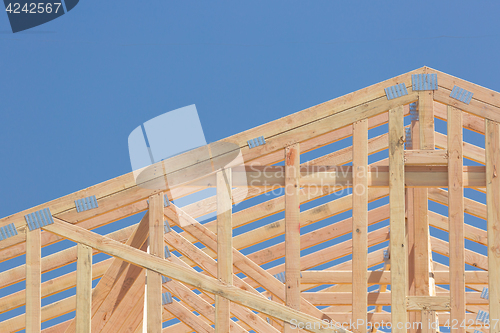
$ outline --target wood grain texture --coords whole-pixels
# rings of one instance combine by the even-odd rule
[[[309,329],[309,331],[320,333],[327,332],[336,333],[345,332],[347,331],[331,328],[320,328],[323,322],[319,319],[313,316],[289,308],[266,299],[261,296],[250,293],[239,288],[227,286],[214,279],[202,274],[191,271],[187,269],[141,251],[99,235],[89,231],[67,223],[55,218],[54,223],[46,227],[46,229],[57,234],[73,241],[83,243],[89,246],[97,249],[103,252],[134,264],[167,276],[196,287],[213,294],[218,294],[242,305],[285,321],[289,322],[294,319],[298,321],[316,323],[316,328]]]
[[[490,330],[491,333],[496,333],[500,332],[500,324],[498,320],[500,319],[500,287],[498,281],[500,281],[500,175],[500,127],[499,123],[486,120],[486,133],[485,137],[486,141],[485,145],[486,153],[486,171],[487,193],[487,222],[489,285],[489,313],[491,325]]]
[[[367,294],[368,284],[367,280],[368,254],[368,183],[367,175],[368,167],[368,120],[364,119],[353,124],[353,162],[352,219],[352,240],[353,250],[352,259],[353,263],[352,280],[352,287],[353,321],[358,322],[367,323]],[[366,332],[366,325],[356,325],[352,331],[362,333]]]
[[[146,275],[147,279],[147,333],[161,333],[162,329],[162,287],[161,274],[155,271],[148,270]],[[164,255],[163,235],[164,231],[163,202],[164,201],[162,192],[154,195],[149,198],[149,253],[154,256],[163,259]]]
[[[407,322],[406,301],[407,279],[407,269],[406,265],[407,259],[407,255],[405,245],[406,234],[405,229],[405,210],[404,169],[404,133],[403,106],[389,110],[389,164],[390,174],[389,178],[390,214],[390,225],[391,229],[390,238],[391,266],[391,307],[393,330],[395,333],[406,332],[403,325]],[[402,328],[398,326],[402,323]]]
[[[26,228],[26,297],[26,331],[35,333],[40,332],[41,328],[41,237],[41,229],[30,230]]]
[[[285,292],[285,304],[289,307],[296,310],[300,310],[301,297],[300,296],[300,206],[300,147],[298,143],[285,148]],[[284,330],[285,333],[290,333],[294,330],[290,324],[285,323]]]
[[[418,297],[427,297],[431,295],[435,295],[435,291],[431,286],[435,285],[432,276],[432,252],[430,246],[430,234],[428,214],[428,188],[419,188],[413,190],[413,211],[414,245],[413,249],[415,261],[414,262],[414,275],[415,295]],[[419,131],[419,139],[415,143],[413,149],[419,149],[413,151],[426,152],[429,156],[436,155],[442,155],[439,165],[448,165],[447,151],[435,150],[434,100],[433,102],[434,91],[419,91],[418,111],[419,115],[418,123]],[[422,329],[417,329],[416,332],[433,333],[437,330],[428,324],[435,321],[435,312],[431,309],[427,309],[414,315],[417,322],[423,322]],[[425,160],[422,156],[420,160]]]
[[[225,169],[217,172],[217,264],[217,278],[223,283],[229,285],[233,285],[233,258],[232,251],[233,247],[232,238],[232,176],[231,169]],[[230,308],[230,301],[216,294],[215,301],[216,314],[215,321],[215,331],[218,333],[229,333],[231,321]]]
[[[76,333],[91,333],[91,314],[92,292],[92,249],[86,245],[78,244],[77,247],[77,273],[76,296]]]
[[[463,142],[462,111],[449,105],[448,110],[447,132],[448,140],[448,176],[449,180],[448,197],[449,238],[450,258],[450,281],[451,303],[451,320],[457,322],[457,333],[465,332],[464,326],[460,327],[461,323],[465,323],[465,255],[464,232],[464,201],[463,178]]]

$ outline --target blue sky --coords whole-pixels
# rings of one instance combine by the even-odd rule
[[[425,65],[500,92],[500,37],[500,2],[427,1],[419,2],[372,1],[146,1],[106,1],[82,0],[72,11],[53,21],[25,32],[12,34],[6,13],[0,14],[0,95],[2,122],[0,134],[0,172],[3,176],[0,194],[0,218],[131,171],[127,142],[129,133],[142,123],[165,112],[196,103],[207,141],[212,142]]]

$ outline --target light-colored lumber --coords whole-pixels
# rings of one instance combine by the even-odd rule
[[[120,330],[121,331],[129,333],[133,333],[137,329],[140,327],[141,331],[139,332],[142,333],[143,331],[144,306],[145,292],[143,292],[135,302],[135,306],[130,313],[135,315],[128,316],[122,323]],[[165,320],[165,310],[163,318]]]
[[[448,197],[449,203],[448,207],[449,229],[450,265],[451,318],[452,320],[458,323],[458,333],[465,332],[464,326],[460,327],[460,325],[465,322],[465,278],[464,274],[465,266],[464,221],[464,214],[463,165],[463,143],[462,111],[449,105],[448,110],[447,132],[448,136],[448,174],[449,182]]]
[[[134,311],[133,310],[137,305],[140,307],[144,307],[145,286],[146,279],[145,270],[136,266],[130,265],[132,267],[136,267],[138,272],[137,277],[133,276],[130,276],[130,285],[121,293],[124,293],[117,298],[117,302],[113,309],[109,312],[108,317],[104,318],[94,332],[109,332],[117,330],[125,321],[129,320],[135,322],[144,318],[143,311],[138,310]],[[140,305],[137,303],[139,299],[142,300]],[[108,298],[112,299],[109,295]]]
[[[319,206],[322,209],[311,208],[300,213],[301,227],[304,227],[316,222],[346,211],[352,207],[352,195],[346,195],[348,196],[341,197]],[[263,241],[280,235],[285,232],[285,222],[283,218],[279,220],[234,237],[233,242],[235,247],[239,249],[245,248]],[[368,191],[369,201],[373,201],[384,197],[388,195],[388,190],[386,189],[370,188]]]
[[[257,264],[246,257],[239,251],[233,248],[234,266],[239,269],[246,275],[260,284],[264,288],[277,297],[282,301],[286,300],[284,285],[278,280]],[[201,224],[173,204],[172,204],[164,210],[167,217],[179,225],[182,225],[185,230],[195,237],[202,243],[213,250],[217,248],[216,239],[216,235],[209,231]],[[305,300],[301,298],[301,311],[306,314],[314,316],[324,319],[324,315],[320,310],[313,306]],[[175,208],[178,214],[173,213]],[[299,320],[299,318],[294,319]]]
[[[447,152],[444,150],[405,150],[405,165],[447,165]]]
[[[76,261],[77,257],[77,246],[71,247],[44,257],[41,260],[41,267],[42,273],[45,273]],[[0,286],[6,287],[22,281],[26,278],[26,265],[21,265],[14,268],[4,271],[0,273]],[[106,235],[108,237],[120,241],[125,241],[133,231],[136,226],[131,226]],[[94,250],[94,254],[98,252]]]
[[[434,150],[434,110],[433,106],[434,102],[434,90],[426,90],[424,91],[419,91],[418,94],[419,137],[420,144],[418,149],[427,150]]]
[[[301,235],[301,250],[306,249],[318,244],[328,241],[346,234],[352,231],[352,218],[349,218]],[[280,243],[268,247],[247,255],[248,258],[260,265],[281,258],[285,255],[285,243]],[[389,218],[389,208],[387,204],[369,211],[368,218],[368,224],[371,225]],[[321,206],[317,207],[322,210],[326,207],[331,207],[331,205],[326,206]],[[335,200],[331,203],[340,204],[339,200]]]
[[[92,249],[86,245],[78,244],[77,247],[77,274],[76,297],[76,333],[91,333],[91,314],[92,292]]]
[[[215,323],[216,311],[212,305],[215,299],[213,295],[207,293],[202,295],[197,295],[189,288],[183,284],[175,280],[171,280],[163,285],[164,288],[183,301],[190,307],[204,317],[211,323]],[[248,332],[240,324],[245,325],[246,320],[238,323],[231,320],[230,323],[230,332],[238,332],[243,333]],[[236,317],[244,317],[240,314],[245,313],[245,316],[252,312],[248,311],[244,311],[242,307],[238,304],[233,304],[231,308]],[[174,254],[167,260],[172,262],[191,269],[192,268]],[[259,327],[260,331],[269,332],[267,331]],[[247,327],[251,326],[246,325]]]
[[[91,308],[92,314],[92,319],[91,324],[95,332],[106,323],[106,318],[110,317],[115,306],[121,301],[121,297],[129,286],[126,282],[131,282],[124,277],[130,275],[131,265],[113,257],[112,263],[92,292],[92,304]],[[130,236],[125,244],[137,248],[143,248],[148,246],[146,242],[148,235],[149,212],[146,212],[139,224],[133,226],[130,230]],[[74,318],[71,323],[67,328],[65,332],[70,333],[76,332],[76,323]]]
[[[487,231],[474,226],[468,224],[464,224],[464,238],[480,244],[487,246]],[[431,211],[429,211],[429,224],[434,227],[445,231],[449,232],[449,222],[448,217],[439,214]]]
[[[432,276],[432,252],[430,248],[430,235],[428,215],[428,188],[419,188],[413,190],[413,214],[414,242],[413,246],[414,258],[414,290],[416,296],[426,297],[435,295],[435,290],[430,287],[435,285]],[[419,91],[418,113],[419,117],[418,121],[419,133],[419,137],[413,148],[417,148],[422,151],[439,152],[434,150],[435,146],[434,104],[433,97],[434,91]],[[430,309],[424,309],[426,310],[416,314],[414,318],[423,323],[436,322],[435,313]],[[422,330],[423,333],[434,333],[436,330],[427,325],[423,325]],[[447,154],[443,159],[447,166]]]
[[[188,257],[212,277],[217,277],[217,265],[215,260],[202,251],[196,246],[172,230],[172,231],[164,235],[165,241],[172,245],[181,253],[185,256]],[[276,332],[270,325],[259,316],[255,316],[253,312],[246,308],[238,304],[232,303],[231,310],[235,316],[248,325],[254,330],[260,332]],[[233,281],[235,286],[242,289],[260,296],[260,293],[235,275],[234,274]],[[172,262],[177,263],[182,263],[172,254]],[[193,268],[189,267],[190,271],[195,272]],[[180,264],[185,267],[186,263]],[[230,325],[234,325],[232,321]]]
[[[301,270],[306,270],[326,263],[332,260],[335,260],[352,253],[352,238],[337,244],[335,244],[321,250],[306,255],[301,258]],[[389,227],[383,227],[368,234],[368,246],[373,246],[389,240]],[[268,270],[270,274],[276,274],[282,272],[284,268],[283,264],[274,267]],[[379,262],[383,262],[382,258]]]
[[[485,152],[483,148],[477,146],[467,142],[463,142],[463,157],[484,165],[485,163]],[[443,134],[436,132],[435,134],[436,146],[442,149],[446,149],[447,145],[447,136]]]
[[[487,216],[487,206],[484,204],[468,198],[464,198],[464,209],[466,213],[482,219],[486,220]],[[429,199],[433,201],[437,202],[441,204],[448,205],[448,191],[441,189],[429,189]]]
[[[300,251],[301,247],[300,240],[300,189],[299,185],[300,179],[300,148],[298,143],[285,148],[285,292],[285,304],[289,307],[296,310],[300,310],[301,299],[300,294]],[[284,332],[289,333],[293,332],[292,325],[285,323]]]
[[[353,179],[353,171],[352,166],[320,166],[316,167],[301,167],[300,187],[307,187],[319,188],[327,186],[340,189],[344,187],[351,187]],[[243,186],[247,183],[247,179],[251,179],[250,188],[260,187],[269,188],[279,188],[285,186],[284,166],[253,166],[249,167],[239,167],[233,168],[233,186]],[[446,166],[418,165],[405,167],[405,181],[404,185],[407,187],[421,187],[425,188],[448,187],[447,170]],[[485,166],[463,166],[464,180],[464,187],[477,187],[481,188],[485,187]],[[389,167],[386,165],[374,165],[369,167],[368,172],[368,186],[373,187],[389,187]],[[215,183],[215,177],[206,177],[197,182],[196,187],[201,185],[209,187],[213,187]]]
[[[406,188],[406,200],[405,204],[406,216],[407,242],[408,268],[408,273],[407,294],[411,296],[416,295],[415,275],[416,261],[417,257],[415,251],[416,216],[415,211],[415,192],[418,189],[410,188]],[[411,117],[410,129],[410,138],[406,138],[407,142],[405,153],[405,165],[412,165],[411,162],[420,162],[422,159],[418,157],[416,159],[411,156],[418,155],[418,152],[427,152],[429,151],[420,150],[420,138],[419,121],[415,117]],[[414,312],[408,312],[408,321],[411,323],[421,322],[421,318],[420,313]],[[383,292],[387,291],[387,286],[381,285],[379,291]],[[412,326],[408,333],[416,333],[416,329]],[[384,308],[382,306],[378,306],[374,311],[379,312]],[[389,266],[390,269],[390,260],[388,260],[384,263],[384,267]],[[413,154],[414,150],[417,154]]]
[[[440,88],[434,92],[434,100],[439,102],[462,110],[480,117],[489,119],[493,121],[500,121],[500,108],[484,102],[478,100],[474,98],[467,104],[460,101],[451,97],[450,96],[452,90],[445,88]]]
[[[84,228],[91,230],[118,220],[141,212],[147,209],[147,203],[144,201],[139,201],[119,208],[83,221],[78,221],[76,224]],[[10,259],[23,254],[26,251],[24,239],[24,235],[17,235],[0,242],[0,262],[6,260]],[[41,236],[41,243],[42,247],[53,244],[63,239],[62,238],[51,233],[42,231]]]
[[[426,66],[422,69],[429,73],[436,73],[439,79],[438,81],[440,89],[442,87],[448,90],[452,90],[455,85],[474,93],[473,98],[486,103],[491,104],[495,106],[500,107],[500,95],[499,93],[484,87],[453,76],[451,75]]]
[[[352,252],[353,269],[352,274],[352,290],[353,318],[356,323],[364,323],[365,325],[356,325],[353,331],[361,333],[366,332],[367,315],[367,287],[368,289],[367,275],[368,257],[367,259],[368,237],[368,181],[367,177],[368,165],[368,121],[364,119],[353,124],[353,165],[352,220],[352,243],[353,247]]]
[[[486,152],[487,212],[488,252],[489,284],[489,316],[491,325],[490,332],[495,333],[500,332],[500,288],[499,284],[500,278],[500,127],[499,123],[486,120],[485,148]]]
[[[42,330],[42,333],[57,333],[62,332],[69,326],[70,322],[69,320],[61,323]]]
[[[35,333],[40,332],[41,328],[41,238],[41,229],[30,230],[26,229],[26,308],[26,331]]]
[[[480,254],[469,249],[465,249],[465,263],[474,267],[484,270],[488,270],[488,260],[487,256]],[[433,252],[441,254],[450,258],[450,254],[453,255],[450,249],[449,243],[445,241],[435,237],[431,237],[431,244]]]
[[[76,306],[76,296],[70,296],[70,297],[60,300],[44,306],[41,309],[41,321],[43,322],[65,314],[75,310]],[[1,324],[2,331],[9,332],[16,332],[21,330],[26,327],[26,314],[24,313],[15,317],[2,321]]]
[[[391,312],[376,312],[374,313],[368,313],[368,320],[372,325],[376,324],[381,325],[383,320],[384,325],[391,321]],[[337,321],[341,323],[345,323],[344,327],[348,327],[350,318],[352,321],[352,314],[344,312],[326,312],[326,314],[333,318]],[[484,323],[478,322],[475,321],[476,317],[476,313],[467,313],[467,320],[471,327],[478,327],[482,324],[484,327]],[[449,313],[440,313],[439,320],[439,326],[445,326],[447,321],[449,322]],[[416,329],[420,327],[420,323],[416,323],[419,325],[411,326]]]
[[[141,251],[86,230],[54,218],[54,224],[45,227],[45,229],[64,237],[73,241],[82,243],[108,254],[142,267],[173,278],[201,289],[208,292],[221,295],[233,301],[258,311],[288,322],[294,319],[303,322],[308,322],[320,324],[320,320],[312,316],[286,307],[261,297],[234,287],[227,286],[210,277],[198,273],[194,273],[187,269],[171,263],[155,256],[150,255]],[[338,332],[338,330],[332,329],[318,329],[313,328],[308,331],[321,333],[326,332]]]
[[[43,282],[41,286],[41,297],[46,297],[71,288],[76,287],[76,280],[77,272],[74,271],[53,279]],[[25,305],[26,295],[26,291],[24,289],[4,297],[0,298],[0,314],[19,307]],[[109,267],[113,259],[107,259],[93,265],[92,270],[92,279],[96,279],[101,277]]]
[[[450,297],[436,296],[407,296],[407,311],[421,311],[423,310],[428,311],[450,311]],[[424,321],[425,324],[428,321]]]
[[[317,306],[323,306],[327,305],[336,306],[347,306],[352,305],[352,292],[303,292],[301,296]],[[387,306],[391,306],[391,312],[394,317],[394,311],[392,310],[391,299],[393,296],[393,292],[368,292],[368,306],[375,306],[380,305]],[[481,298],[481,292],[467,292],[465,295],[465,300],[464,304],[473,305],[488,305],[488,300]],[[437,292],[435,296],[407,296],[402,300],[406,308],[408,298],[416,297],[418,299],[422,297],[425,299],[435,297],[439,297],[439,299],[446,297],[450,301],[450,292]],[[411,310],[418,310],[420,309],[414,308]]]
[[[145,201],[139,201],[121,207],[81,222],[81,216],[78,216],[78,222],[80,226],[91,229],[116,220],[146,210],[147,206]],[[339,140],[351,134],[351,126],[347,126],[304,141],[303,145],[305,152]],[[21,234],[0,242],[0,257],[4,260],[21,254],[25,251],[24,238]],[[185,208],[185,211],[195,217],[202,216],[215,210],[215,201],[215,197],[211,197],[201,203],[196,203]],[[280,154],[281,150],[279,150],[274,153],[256,159],[256,163],[272,164],[284,159]],[[383,113],[376,116],[369,118],[369,127],[371,128],[387,122],[387,113]],[[43,246],[50,244],[59,240],[58,236],[48,233],[42,233],[42,242]],[[369,147],[377,151],[383,148],[383,141],[375,137]],[[247,199],[259,194],[250,188],[244,199]],[[70,205],[75,203],[68,197],[60,199]],[[239,191],[242,189],[235,189],[235,195],[240,199],[242,198],[236,193],[245,193],[248,191]],[[105,183],[106,188],[112,187],[112,182]],[[100,187],[94,187],[87,190],[95,190],[99,192]],[[59,216],[68,221],[68,216]],[[338,154],[336,151],[328,155]],[[200,212],[198,214],[190,208]],[[190,190],[196,192],[196,188]],[[190,194],[187,192],[182,195]],[[349,152],[349,159],[351,155]]]
[[[280,136],[277,134],[304,127],[302,126],[329,116],[342,115],[342,118],[346,118],[344,114],[346,110],[354,110],[346,113],[356,113],[358,107],[363,113],[376,115],[391,107],[395,102],[387,101],[384,91],[385,87],[400,83],[410,86],[411,82],[411,74],[424,72],[422,68],[371,86],[358,91],[321,104],[291,115],[225,139],[224,141],[237,143],[240,147],[245,147],[249,137],[254,138],[262,135],[266,137]],[[76,213],[73,201],[96,193],[100,194],[98,198],[110,196],[120,190],[135,186],[135,181],[132,172],[125,175],[73,194],[13,215],[0,220],[0,227],[13,222],[19,227],[25,224],[23,215],[49,206],[53,215],[62,218],[58,214],[67,210],[72,210]],[[173,167],[168,170],[177,170],[188,167],[197,160],[193,158],[199,151],[195,150],[180,155],[169,161]],[[99,203],[99,210],[84,212],[85,216],[95,216],[103,213],[108,207],[100,209],[102,203]],[[416,97],[412,94],[400,98],[398,102],[407,103]],[[339,127],[322,129],[322,132],[328,132],[347,125],[347,123],[343,125],[339,123]],[[262,155],[246,148],[245,153],[251,152],[256,155]],[[274,151],[285,147],[275,147]],[[267,151],[270,145],[264,145]],[[377,100],[377,102],[370,104],[372,100]],[[316,132],[316,136],[323,133]],[[256,157],[251,158],[244,160],[248,161]],[[147,198],[148,194],[142,197]],[[361,119],[368,116],[364,115]]]
[[[219,196],[212,196],[181,208],[181,218],[191,223],[181,232],[177,220],[169,215],[172,209],[161,207],[171,226],[177,226],[156,243],[180,254],[163,261],[146,253],[149,215],[146,220],[146,232],[129,226],[104,238],[87,231],[147,209],[146,201],[155,191],[138,186],[132,174],[122,176],[0,220],[0,226],[13,222],[20,234],[0,242],[0,262],[27,253],[25,214],[43,208],[51,208],[55,222],[40,233],[40,248],[67,238],[90,248],[90,256],[104,249],[118,257],[106,263],[91,266],[102,270],[86,276],[88,281],[96,277],[103,277],[92,293],[91,332],[138,332],[143,330],[144,286],[145,270],[175,278],[163,285],[158,292],[170,291],[179,301],[160,308],[157,317],[164,321],[178,317],[182,322],[162,330],[170,332],[212,331],[218,315],[223,315],[228,325],[215,331],[277,333],[294,320],[311,322],[311,318],[331,320],[384,318],[393,323],[394,331],[401,331],[397,321],[424,322],[424,327],[410,329],[408,333],[433,333],[439,329],[425,327],[426,321],[449,319],[461,326],[457,316],[472,321],[479,310],[488,311],[492,320],[500,314],[500,294],[495,271],[500,265],[496,250],[500,195],[497,172],[499,162],[500,136],[497,123],[500,119],[500,94],[426,67],[236,135],[210,145],[212,162],[201,154],[207,147],[192,150],[157,164],[166,167],[151,179],[162,182],[165,174],[188,183],[169,183],[183,196],[217,186],[217,168],[210,169],[213,159],[224,158],[217,149],[230,141],[245,160],[246,165],[232,168],[232,196],[235,203],[262,195],[262,200],[274,185],[286,190],[288,182],[287,147],[299,145],[302,154],[352,136],[353,145],[303,163],[296,171],[297,186],[294,194],[277,197],[229,215],[225,230],[219,230],[221,218],[201,225],[195,219],[217,211]],[[404,132],[402,117],[408,114],[408,102],[419,101],[419,120],[411,122],[413,147],[405,151],[393,130]],[[40,308],[41,323],[79,309],[77,295]],[[76,260],[78,246],[39,259],[41,275]],[[74,287],[80,272],[76,271],[41,284],[38,299]],[[439,87],[436,91],[412,91],[410,74],[438,73]],[[30,304],[25,300],[30,293],[28,289],[0,298],[0,313]],[[24,280],[29,268],[27,263],[0,273],[0,286],[6,287]],[[385,271],[371,272],[367,270],[384,262],[381,249],[363,254],[363,236],[367,236],[365,249],[389,241],[391,259],[398,267],[386,262]],[[290,232],[290,198],[295,199],[294,207],[322,198],[302,212],[296,208],[296,224],[314,231],[303,234]],[[367,129],[389,122],[389,133],[364,141],[355,128],[365,121]],[[455,139],[463,127],[486,136],[486,149]],[[21,315],[2,322],[0,330],[17,331],[29,327],[30,314]],[[389,157],[369,165],[365,176],[357,174],[360,158],[389,149]],[[222,260],[222,246],[234,256],[234,272],[227,275],[234,283],[224,282],[217,268],[230,266]],[[99,208],[77,213],[73,201],[96,194]],[[366,182],[367,198],[354,193],[332,201],[336,191]],[[401,82],[407,87],[408,94],[391,100],[385,96],[384,88]],[[449,96],[455,84],[475,94],[468,105]],[[296,265],[297,284],[281,283],[272,275],[285,272],[291,278],[289,262]],[[236,236],[231,247],[224,240],[231,230],[254,222],[260,225]],[[286,240],[244,255],[238,251],[280,236]],[[449,206],[449,217],[427,210],[428,199]],[[357,231],[389,218],[392,227],[383,226],[359,237]],[[434,130],[434,116],[448,121],[448,137]],[[74,319],[49,329],[74,333],[79,326]],[[488,205],[463,196],[464,187],[476,190],[480,199],[486,194]],[[367,204],[390,194],[389,205],[363,211]],[[429,226],[448,232],[450,242],[430,236]],[[450,268],[432,261],[431,250],[450,259]],[[485,246],[488,256],[478,249],[463,247],[464,238]],[[247,140],[264,136],[267,143],[250,149]],[[226,312],[211,305],[225,298],[232,302]],[[285,218],[260,224],[259,220],[284,211]],[[301,311],[294,312],[288,296],[295,292]],[[490,303],[479,295],[487,282],[490,286]],[[464,223],[464,212],[482,219],[468,225]],[[375,313],[371,314],[360,303],[363,293]],[[336,215],[352,210],[353,217],[337,222]],[[280,259],[282,263],[265,270],[260,266]],[[302,257],[296,253],[319,245],[318,249]],[[463,158],[479,163],[483,166],[464,166]],[[249,178],[254,180],[253,187],[239,187]],[[316,229],[312,224],[332,217],[332,224],[325,221]],[[366,286],[379,286],[379,293],[366,291]],[[483,271],[464,271],[466,263]],[[451,113],[455,110],[461,114],[460,125]],[[450,284],[451,292],[434,284]],[[352,232],[352,241],[339,238]],[[436,317],[436,310],[452,312]],[[384,312],[384,306],[391,306],[393,314]],[[462,208],[457,210],[456,202],[461,196]],[[460,331],[473,332],[477,324]],[[307,271],[333,265],[324,271]],[[489,141],[490,125],[495,139]],[[400,196],[406,189],[406,203]],[[322,284],[334,284],[313,291]],[[363,212],[365,224],[358,223]],[[204,176],[192,182],[193,175]],[[329,306],[321,311],[315,306]],[[290,260],[293,252],[298,260]],[[287,240],[296,235],[295,242]],[[500,332],[494,325],[492,332]]]
[[[463,127],[478,133],[483,134],[485,133],[485,120],[482,118],[472,114],[468,113],[463,113]],[[447,119],[447,105],[438,102],[434,102],[434,114],[436,118],[446,121]]]
[[[232,251],[233,247],[232,238],[232,178],[231,169],[225,169],[217,172],[217,278],[222,282],[228,285],[232,285],[233,267],[233,260]],[[215,323],[215,331],[218,333],[229,333],[231,320],[230,311],[230,301],[216,294],[215,303],[216,312]]]
[[[302,271],[302,278],[301,280],[302,284],[351,284],[352,278],[352,271],[346,271],[336,270],[332,271],[324,270],[322,271],[308,270],[306,271]],[[386,285],[390,284],[390,271],[367,271],[368,280],[368,284],[377,284]],[[473,271],[467,270],[465,272],[466,284],[488,284],[488,272],[484,271]],[[435,284],[449,284],[450,279],[449,271],[434,271]]]
[[[174,301],[173,303],[168,304],[164,306],[166,310],[176,317],[180,319],[184,323],[190,327],[196,332],[205,333],[209,333],[218,332],[209,325],[203,321],[197,316],[188,309],[178,302]]]
[[[398,323],[406,323],[407,319],[406,304],[406,294],[407,284],[405,236],[405,197],[404,184],[405,180],[404,176],[404,133],[403,106],[389,110],[389,161],[390,175],[389,179],[390,203],[390,225],[391,229],[390,238],[391,266],[391,307],[393,327],[393,332],[402,332],[405,330],[398,328]]]
[[[270,215],[284,211],[284,196],[280,196],[246,209],[234,213],[232,217],[233,219],[233,229],[266,217]],[[327,165],[341,165],[352,161],[352,147],[348,147],[339,151],[333,152],[326,155],[304,163],[302,166]],[[216,206],[215,197],[211,197],[183,207],[183,209],[186,213],[195,218],[208,214],[214,211]],[[307,188],[301,189],[300,199],[302,204],[329,194],[335,191],[333,188],[315,188],[311,190]],[[374,153],[388,148],[388,134],[383,135],[370,139],[368,145],[369,153]],[[342,132],[329,140],[336,141],[352,133],[352,125],[332,132],[333,133]],[[383,120],[387,121],[387,113],[369,119],[369,127],[377,126],[383,124]],[[206,223],[205,226],[213,232],[216,232],[216,221]],[[181,235],[190,241],[195,241],[192,236],[182,231]],[[373,122],[373,118],[379,118],[384,115],[383,119]],[[280,160],[271,160],[270,163],[278,162]],[[300,147],[307,146],[304,142]],[[236,189],[234,195],[240,189]],[[344,130],[349,128],[349,132]],[[244,239],[245,237],[239,237]]]
[[[155,271],[148,270],[146,275],[147,281],[147,329],[148,333],[161,333],[162,327],[162,285],[161,274]],[[164,257],[163,235],[164,231],[164,225],[163,208],[164,204],[163,191],[154,195],[149,198],[149,253],[154,256],[163,259]]]

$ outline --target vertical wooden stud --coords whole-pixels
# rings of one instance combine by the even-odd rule
[[[407,321],[406,302],[407,278],[405,238],[405,193],[404,170],[404,112],[403,105],[394,109],[389,110],[389,184],[390,206],[390,226],[391,278],[391,305],[392,333],[406,332],[405,325]]]
[[[368,304],[367,295],[368,285],[367,281],[368,259],[367,253],[368,245],[367,232],[368,234],[368,181],[367,177],[368,167],[368,119],[363,119],[353,124],[353,177],[352,200],[352,240],[353,244],[352,265],[352,286],[353,322],[357,324],[354,327],[353,332],[357,332],[362,333],[366,332]]]
[[[76,291],[77,295],[76,306],[76,333],[91,333],[91,313],[92,291],[92,248],[82,244],[77,244],[77,280]]]
[[[286,305],[296,310],[300,310],[300,221],[299,217],[300,213],[300,148],[298,143],[285,147],[285,265]],[[286,323],[284,329],[285,333],[294,331],[293,326]]]
[[[462,111],[448,105],[447,127],[448,147],[448,203],[450,262],[450,288],[451,306],[450,325],[456,325],[458,333],[465,332],[465,272],[464,225],[464,201],[463,178],[463,144]]]
[[[415,275],[416,256],[415,251],[415,234],[416,230],[414,212],[414,196],[415,188],[406,188],[406,198],[405,202],[406,216],[407,240],[408,266],[408,295],[412,296],[416,296]],[[419,123],[417,120],[413,120],[410,125],[411,147],[407,142],[407,149],[416,149],[420,146],[419,141],[420,134],[419,133]],[[410,333],[416,333],[417,329],[413,327],[414,323],[421,322],[420,313],[412,311],[408,313],[409,322],[413,325],[408,331]],[[379,312],[382,308],[381,306]]]
[[[500,279],[500,173],[500,124],[486,119],[485,139],[486,139],[485,147],[486,155],[486,180],[487,202],[487,221],[488,253],[488,269],[489,291],[489,307],[490,333],[500,333],[500,287],[499,283]]]
[[[147,273],[147,333],[161,333],[162,329],[162,314],[163,310],[162,303],[162,287],[161,274],[148,270]],[[149,199],[149,250],[152,255],[162,258],[164,258],[164,244],[163,240],[164,226],[164,217],[163,210],[164,206],[163,201],[163,192],[152,195]]]
[[[36,333],[41,331],[41,229],[36,229],[31,231],[26,227],[26,299],[26,332],[30,332]]]
[[[220,281],[229,285],[233,284],[233,257],[232,252],[233,248],[232,241],[232,174],[231,169],[225,169],[217,172],[216,180],[217,184],[217,274]],[[230,300],[216,294],[215,303],[216,310],[215,327],[215,333],[229,333],[231,320],[230,317]]]
[[[433,109],[434,98],[433,97],[434,91],[430,90],[428,91],[419,91],[418,94],[419,98],[418,102],[419,126],[419,135],[420,149],[427,150],[434,150],[435,140],[434,117],[434,107]]]
[[[428,188],[415,188],[413,191],[413,212],[414,240],[413,249],[415,261],[414,262],[414,283],[415,295],[420,296],[427,296],[435,294],[435,289],[431,290],[430,286],[433,282],[430,276],[431,270],[430,264],[432,261],[432,252],[430,248],[430,234],[428,216]],[[433,96],[434,92],[432,91],[419,91],[418,110],[418,129],[419,131],[418,140],[413,141],[413,149],[430,150],[435,150],[435,140]],[[435,311],[423,311],[420,313],[415,313],[416,321],[422,323],[422,332],[429,333],[436,331],[430,323],[435,321]]]

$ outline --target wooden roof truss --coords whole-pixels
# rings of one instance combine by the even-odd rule
[[[392,322],[394,333],[408,330],[394,323],[437,322],[442,326],[457,324],[459,331],[499,332],[499,326],[488,328],[480,317],[487,313],[492,324],[500,318],[500,134],[500,94],[443,73],[424,67],[219,141],[239,145],[246,165],[216,171],[204,178],[177,186],[184,196],[214,186],[218,194],[187,206],[165,205],[164,194],[171,201],[171,192],[139,187],[130,173],[4,218],[0,222],[4,236],[0,243],[0,259],[4,264],[24,254],[27,263],[0,271],[0,314],[12,314],[0,323],[1,332],[40,332],[44,322],[44,332],[142,332],[146,326],[148,332],[291,332],[301,322],[301,331],[320,332],[377,331],[377,327],[335,327],[331,322]],[[192,171],[197,149],[172,158],[179,174]],[[103,235],[92,230],[140,213],[137,223]],[[77,244],[42,257],[41,249],[66,239]],[[43,224],[29,228],[26,215],[48,209]],[[483,148],[467,142],[463,131],[479,134],[484,140]],[[94,209],[77,210],[75,200],[95,197]],[[69,272],[42,281],[41,275],[77,263]],[[232,199],[242,196],[254,205],[231,211]],[[246,140],[263,136],[266,144],[250,148]],[[74,311],[76,315],[51,326],[46,323]],[[7,287],[24,282],[26,287],[8,295]],[[199,218],[218,211],[216,219],[200,224]],[[247,189],[241,188],[244,177],[255,180]],[[447,213],[438,213],[431,205],[447,206]],[[439,331],[439,327],[423,325],[422,331]],[[111,256],[104,260],[93,260],[99,252]],[[76,287],[69,297],[56,297]],[[468,243],[485,246],[483,253]],[[286,189],[280,195],[272,191],[277,188]],[[428,78],[427,86],[415,80]],[[481,294],[487,286],[490,299]],[[433,229],[445,237],[432,236]],[[487,204],[476,199],[485,195]],[[471,216],[477,223],[466,223]]]

